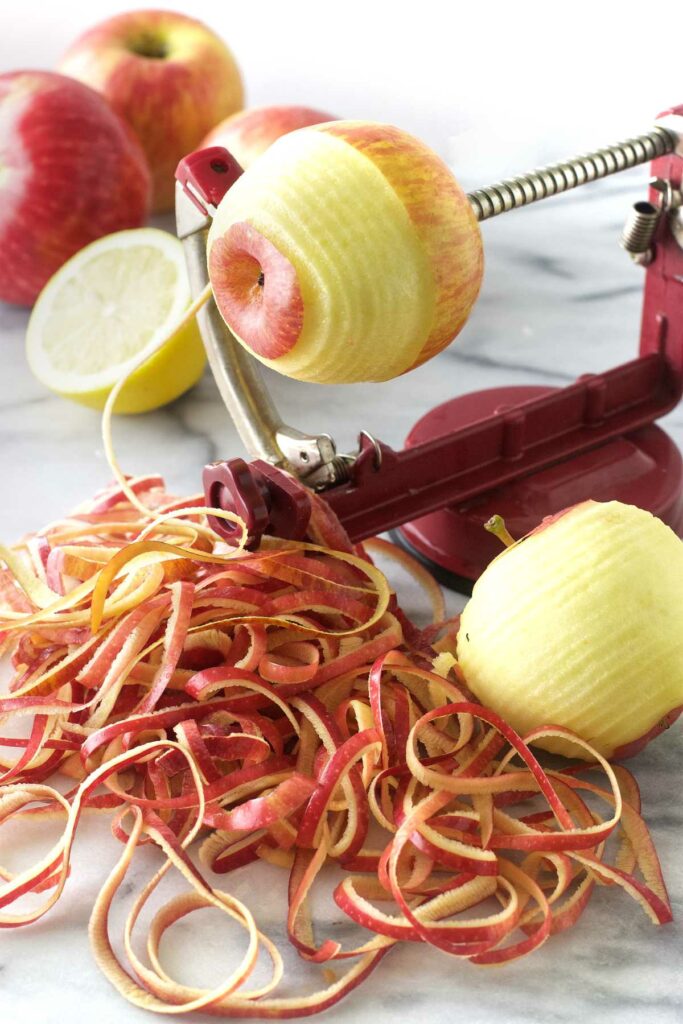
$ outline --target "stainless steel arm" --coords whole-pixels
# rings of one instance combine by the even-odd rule
[[[242,440],[250,454],[277,465],[285,460],[276,438],[283,424],[264,384],[255,362],[230,334],[212,298],[200,311],[197,318],[211,368],[222,398],[228,409]],[[206,230],[192,233],[183,240],[192,293],[197,297],[209,282],[206,267]]]
[[[222,398],[250,455],[291,471],[315,485],[323,485],[337,479],[336,449],[329,434],[308,435],[286,425],[279,414],[265,386],[257,363],[232,335],[219,313],[214,300],[210,299],[199,312],[197,319],[209,362]],[[184,247],[192,295],[197,298],[209,283],[206,256],[206,244],[210,217],[202,214],[178,184],[176,190],[176,214],[178,235]]]

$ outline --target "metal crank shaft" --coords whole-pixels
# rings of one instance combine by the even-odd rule
[[[679,140],[675,133],[660,125],[656,125],[652,130],[646,133],[589,153],[514,177],[474,191],[468,194],[468,198],[479,221],[487,220],[506,212],[570,190],[582,185],[651,161],[675,150]]]

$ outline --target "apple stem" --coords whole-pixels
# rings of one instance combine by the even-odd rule
[[[161,37],[151,33],[144,33],[131,41],[130,48],[131,52],[139,56],[149,59],[165,59],[168,55],[168,49],[165,41]]]
[[[509,547],[517,543],[507,529],[505,522],[502,516],[495,514],[484,524],[484,528],[498,538],[505,547]]]

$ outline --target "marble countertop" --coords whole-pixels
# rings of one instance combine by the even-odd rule
[[[436,360],[394,383],[344,389],[307,386],[269,375],[269,385],[286,418],[300,429],[332,432],[342,449],[352,447],[361,427],[398,446],[415,420],[433,405],[463,392],[503,384],[538,383],[563,386],[582,372],[603,369],[632,357],[637,348],[643,272],[628,261],[616,243],[629,204],[643,195],[644,172],[636,171],[483,226],[487,257],[486,282],[478,305],[460,340]],[[657,845],[674,907],[675,923],[657,930],[621,891],[600,890],[576,928],[553,939],[529,958],[499,970],[483,970],[420,947],[395,950],[365,985],[322,1019],[382,1023],[399,1018],[407,1024],[461,1020],[474,1024],[566,1024],[580,1020],[610,1024],[674,1024],[683,1020],[683,805],[683,729],[677,725],[631,762],[643,790],[644,813]],[[4,494],[0,507],[0,537],[6,542],[60,514],[105,483],[109,475],[100,445],[98,414],[48,395],[28,372],[23,353],[26,313],[0,304],[0,458]],[[76,842],[76,871],[56,909],[34,927],[5,933],[0,940],[0,1005],[5,1020],[15,1023],[94,1020],[102,1024],[152,1019],[122,1002],[96,968],[88,949],[87,920],[98,882],[119,853],[102,818],[86,821]],[[243,451],[209,375],[190,394],[156,414],[116,421],[116,449],[127,472],[163,472],[173,491],[197,490],[204,462]],[[218,976],[202,976],[211,954],[228,962],[229,936],[207,917],[203,955],[188,958],[191,925],[177,926],[177,945],[168,947],[169,961],[193,960],[189,980],[216,982]],[[263,866],[258,877],[245,868],[227,883],[240,896],[282,886]],[[683,446],[683,408],[676,410],[664,425]],[[406,584],[399,592],[409,613],[420,614],[420,596]],[[458,609],[461,600],[451,595],[450,606]],[[265,919],[275,917],[264,902]]]

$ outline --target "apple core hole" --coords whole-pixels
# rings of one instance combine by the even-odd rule
[[[146,33],[135,38],[129,45],[130,50],[137,55],[143,57],[150,59],[165,59],[169,52],[166,42],[157,36],[150,33]]]
[[[250,254],[242,251],[234,254],[222,269],[221,279],[221,285],[224,290],[240,301],[261,303],[265,278],[261,263]]]
[[[210,248],[208,261],[210,278],[217,306],[223,318],[241,343],[257,355],[266,359],[277,359],[292,349],[300,338],[303,322],[303,303],[295,267],[281,251],[252,225],[246,222],[235,222],[230,225],[222,236],[216,238]]]

